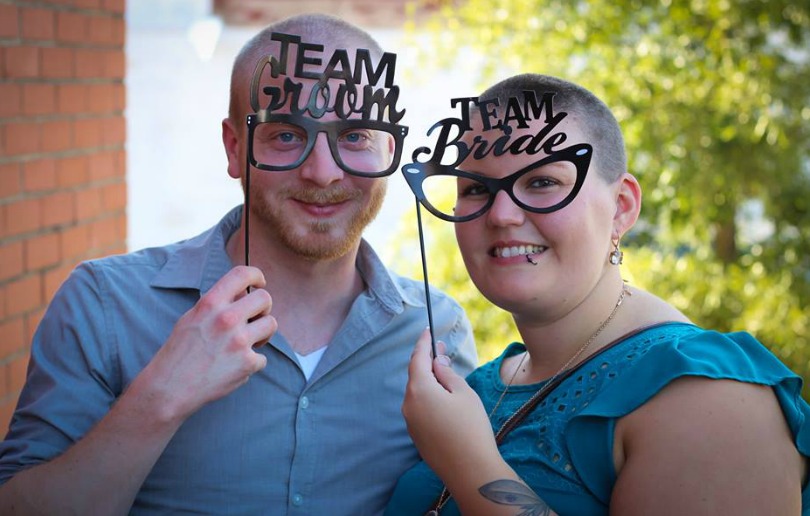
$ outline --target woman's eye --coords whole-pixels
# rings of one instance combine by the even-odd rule
[[[488,192],[484,185],[477,183],[473,183],[462,187],[460,190],[459,195],[461,197],[468,197],[473,196],[488,195]]]
[[[556,180],[548,177],[537,177],[532,179],[526,184],[530,188],[546,188],[555,186],[559,184]]]

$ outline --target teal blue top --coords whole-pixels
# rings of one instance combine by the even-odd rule
[[[802,381],[751,335],[745,332],[724,334],[681,323],[665,323],[640,332],[590,360],[557,387],[501,444],[500,451],[505,460],[528,485],[557,513],[563,515],[608,515],[611,493],[616,479],[612,451],[614,426],[617,419],[635,410],[672,381],[684,376],[697,376],[718,379],[729,379],[772,386],[786,418],[798,449],[805,456],[810,456],[810,407],[800,396]],[[420,462],[401,477],[386,511],[387,516],[422,515],[440,493],[443,484],[424,462]],[[522,344],[513,343],[496,359],[475,370],[466,380],[480,396],[487,411],[491,410],[505,389],[499,373],[503,359],[526,350]],[[541,387],[541,384],[512,386],[491,420],[496,431],[513,412]],[[810,490],[805,485],[802,495],[802,515],[810,515]],[[460,514],[452,498],[440,513],[444,516]]]

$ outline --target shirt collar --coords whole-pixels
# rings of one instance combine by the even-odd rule
[[[224,248],[228,240],[241,224],[242,206],[237,206],[225,215],[216,226],[193,238],[169,246],[169,257],[151,283],[152,287],[165,288],[197,289],[203,295],[225,274],[234,266]],[[356,265],[366,285],[367,291],[381,303],[385,310],[391,313],[400,313],[403,309],[403,303],[424,307],[424,299],[410,290],[406,290],[396,281],[367,241],[363,239],[360,245]]]
[[[226,214],[214,227],[195,237],[169,246],[169,257],[161,269],[151,282],[151,286],[161,288],[181,288],[196,289],[200,291],[201,295],[207,292],[233,265],[225,249],[225,245],[228,239],[238,228],[241,222],[242,207],[238,206]]]

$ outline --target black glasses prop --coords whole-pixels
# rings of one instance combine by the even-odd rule
[[[387,122],[364,119],[345,119],[323,122],[297,115],[279,114],[261,117],[255,113],[247,116],[248,136],[248,159],[251,166],[267,171],[285,171],[299,167],[308,157],[320,132],[326,134],[331,154],[338,166],[348,174],[374,178],[387,176],[394,172],[400,161],[404,139],[409,131],[407,127]]]
[[[337,165],[346,173],[360,177],[375,178],[387,176],[394,172],[400,161],[404,139],[408,132],[408,127],[382,121],[362,119],[345,119],[323,122],[302,116],[285,114],[267,115],[261,117],[256,114],[249,114],[246,120],[248,132],[245,180],[245,212],[249,214],[251,166],[264,171],[287,171],[301,166],[310,154],[319,133],[326,133],[331,154]],[[245,263],[249,265],[249,217],[245,217]]]
[[[377,60],[373,60],[368,49],[355,49],[355,59],[351,60],[346,49],[334,49],[328,61],[315,56],[325,51],[324,45],[302,42],[300,36],[273,32],[270,39],[280,42],[279,55],[267,55],[259,59],[254,70],[250,88],[250,104],[254,112],[246,116],[247,134],[244,185],[244,262],[249,266],[250,182],[252,168],[270,172],[287,171],[300,167],[310,155],[320,133],[324,133],[335,164],[348,174],[366,178],[379,178],[392,174],[399,166],[403,144],[409,128],[396,124],[405,113],[396,107],[400,88],[393,83],[396,55],[386,52]],[[333,113],[336,120],[324,121],[318,120],[327,113]],[[312,66],[328,62],[320,72],[313,71]],[[310,89],[304,90],[304,81],[311,81]],[[283,115],[275,112],[284,108],[289,111]],[[386,113],[389,121],[383,121]]]
[[[435,342],[421,213],[422,205],[435,216],[449,222],[459,223],[472,220],[484,214],[493,204],[497,194],[504,190],[518,206],[527,211],[535,213],[549,213],[562,209],[574,200],[584,183],[593,153],[592,145],[578,144],[555,152],[503,178],[494,178],[456,169],[454,165],[443,165],[433,162],[416,162],[405,165],[401,169],[406,180],[415,197],[419,240],[426,295],[426,302],[433,355],[436,356]]]
[[[588,170],[592,154],[592,147],[587,144],[578,144],[554,153],[504,178],[492,178],[433,163],[413,163],[403,167],[405,178],[418,201],[435,216],[450,222],[465,222],[483,215],[492,205],[498,192],[505,191],[518,206],[525,210],[536,213],[550,213],[563,208],[575,198],[581,188]]]

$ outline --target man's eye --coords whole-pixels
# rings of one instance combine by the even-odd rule
[[[366,139],[367,139],[367,135],[361,132],[353,132],[347,133],[341,135],[340,139],[348,143],[359,143]]]
[[[295,141],[297,137],[294,133],[290,132],[284,132],[277,135],[277,139],[281,141],[281,142],[288,143]]]

